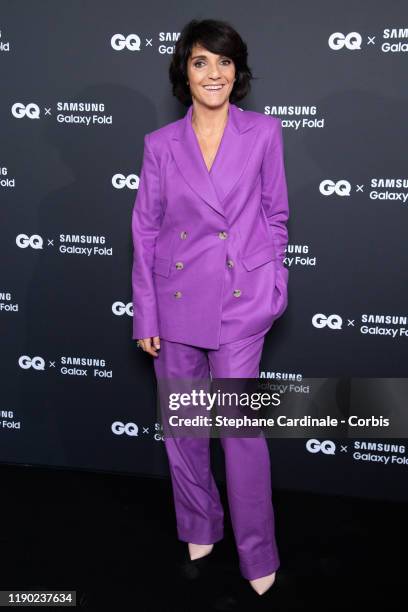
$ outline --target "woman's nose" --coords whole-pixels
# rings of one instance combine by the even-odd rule
[[[213,67],[215,68],[210,68],[209,75],[210,78],[216,79],[220,77],[220,72],[218,67]]]

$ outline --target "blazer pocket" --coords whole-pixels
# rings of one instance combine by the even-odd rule
[[[283,314],[287,307],[288,303],[288,282],[289,270],[284,265],[280,265],[277,271],[276,284],[276,288],[279,293],[279,299],[275,303],[276,309],[274,315],[277,319]],[[282,274],[283,280],[280,278]]]
[[[166,277],[168,277],[170,273],[171,260],[155,256],[153,264],[153,272],[159,275]]]
[[[274,247],[273,243],[269,243],[256,251],[245,256],[241,257],[242,262],[246,270],[250,271],[276,258]]]

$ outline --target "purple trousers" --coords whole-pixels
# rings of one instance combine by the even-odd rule
[[[273,573],[280,565],[279,555],[275,538],[275,527],[271,485],[270,456],[266,440],[263,436],[250,438],[220,437],[225,457],[226,480],[228,501],[234,535],[239,556],[240,570],[244,578],[251,580]],[[217,487],[210,468],[210,437],[166,437],[164,441],[168,457],[174,498],[178,538],[183,541],[198,544],[211,544],[223,538],[224,514]],[[265,331],[247,338],[221,345],[218,349],[209,349],[168,341],[162,339],[158,357],[153,358],[158,385],[161,378],[197,378],[201,379],[218,378],[258,378]]]

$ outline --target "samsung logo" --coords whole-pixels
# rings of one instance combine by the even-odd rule
[[[61,359],[61,364],[70,365],[94,366],[105,367],[106,365],[106,360],[102,359],[87,357],[72,357],[63,356]]]
[[[106,240],[105,236],[87,235],[80,235],[60,234],[60,242],[65,243],[70,243],[105,244]]]
[[[363,314],[361,318],[362,322],[374,323],[395,324],[406,325],[408,320],[407,316],[399,315],[385,315]]]
[[[405,445],[400,445],[388,443],[382,443],[359,441],[354,441],[354,448],[361,450],[374,450],[384,452],[389,452],[396,453],[405,454]]]
[[[285,106],[265,106],[265,114],[270,115],[288,116],[297,115],[301,116],[308,115],[313,115],[313,116],[317,114],[317,106]]]
[[[403,178],[392,179],[376,178],[372,178],[371,181],[371,186],[377,188],[408,188],[408,178],[403,179]]]
[[[397,38],[399,39],[404,38],[408,38],[408,28],[388,28],[383,30],[383,38],[388,39],[393,39]]]
[[[80,102],[57,102],[57,110],[62,111],[77,111],[94,112],[98,111],[103,112],[105,111],[105,105],[102,103]]]
[[[158,36],[160,41],[169,42],[176,42],[180,36],[180,32],[160,32]]]

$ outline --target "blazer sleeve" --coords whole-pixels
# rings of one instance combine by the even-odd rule
[[[155,245],[162,221],[162,210],[160,194],[160,177],[159,166],[151,147],[148,133],[144,138],[144,150],[138,190],[133,208],[132,217],[133,258],[132,273],[133,328],[132,339],[138,339],[159,336],[159,331],[156,298],[152,271]]]
[[[274,241],[276,246],[276,255],[278,263],[283,266],[285,255],[285,251],[288,241],[288,231],[286,225],[289,215],[288,195],[284,164],[284,151],[281,119],[275,118],[277,120],[272,122],[269,141],[262,165],[262,202],[269,224],[273,230]]]

